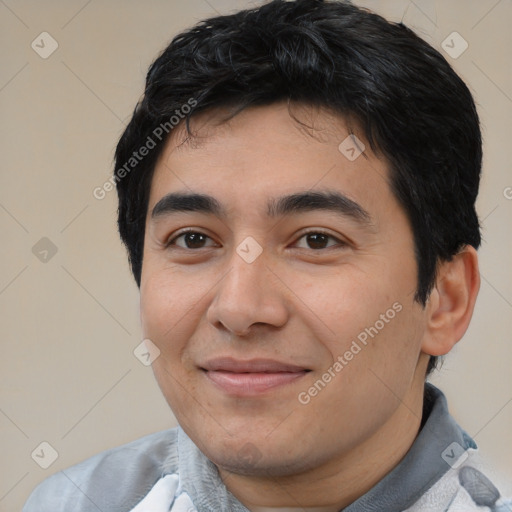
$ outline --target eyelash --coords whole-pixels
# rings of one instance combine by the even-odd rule
[[[339,239],[327,232],[322,230],[313,230],[302,233],[301,236],[296,240],[295,244],[296,243],[303,238],[309,235],[313,234],[317,234],[324,235],[329,238],[336,241],[335,245],[319,249],[309,249],[316,252],[323,250],[330,249],[338,247],[344,247],[349,244]],[[173,238],[168,240],[165,244],[165,248],[171,249],[174,246],[184,250],[193,251],[197,251],[201,249],[210,248],[208,247],[202,247],[198,249],[194,249],[181,247],[175,245],[176,240],[188,234],[198,234],[206,237],[212,240],[212,238],[205,234],[192,228],[183,231],[179,234]]]

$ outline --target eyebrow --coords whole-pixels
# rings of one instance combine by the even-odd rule
[[[372,225],[373,223],[371,216],[362,206],[345,195],[338,192],[310,192],[298,193],[270,200],[268,204],[267,213],[270,217],[277,217],[286,215],[296,212],[304,212],[318,210],[324,210],[333,212],[352,219],[362,224]]]
[[[338,192],[317,192],[307,191],[270,199],[267,204],[267,215],[272,218],[281,217],[291,214],[319,210],[330,211],[353,220],[363,225],[372,226],[373,222],[371,215],[360,205],[345,195]],[[155,219],[178,212],[197,212],[214,215],[218,217],[227,217],[225,208],[212,196],[194,193],[170,193],[161,198],[154,207],[151,213],[151,218]]]
[[[226,216],[225,211],[217,200],[211,196],[193,193],[171,193],[166,195],[161,199],[157,203],[154,207],[151,214],[151,218],[156,218],[177,212],[198,212],[212,214],[221,217]]]

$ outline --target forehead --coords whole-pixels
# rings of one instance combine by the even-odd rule
[[[202,193],[214,196],[221,202],[237,202],[241,207],[255,204],[256,200],[264,201],[268,212],[268,198],[305,191],[330,190],[340,192],[349,198],[371,204],[377,197],[390,199],[388,163],[374,154],[361,131],[340,116],[321,108],[281,103],[267,106],[247,108],[228,120],[229,112],[225,109],[217,109],[198,114],[190,120],[190,133],[183,122],[173,130],[157,163],[151,188],[149,211],[164,194],[174,191]]]
[[[171,132],[167,145],[168,149],[179,151],[210,148],[221,139],[229,138],[234,142],[243,139],[244,143],[250,142],[245,149],[249,151],[252,148],[261,150],[279,144],[285,147],[289,144],[296,146],[297,143],[308,146],[312,143],[327,145],[339,142],[350,134],[356,134],[361,143],[365,138],[357,122],[342,116],[323,107],[291,102],[279,102],[262,106],[251,106],[239,111],[234,107],[230,108],[226,107],[212,108],[194,115],[189,122],[190,130],[187,130],[186,123],[182,122]]]

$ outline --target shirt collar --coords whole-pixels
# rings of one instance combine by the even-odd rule
[[[411,448],[399,464],[369,491],[343,510],[343,512],[394,512],[409,508],[437,481],[451,468],[442,456],[446,449],[456,442],[462,451],[477,446],[465,431],[461,429],[449,413],[445,396],[439,389],[428,383],[425,386],[423,421],[421,429]],[[200,451],[183,430],[178,427],[178,444],[180,487],[189,494],[193,502],[199,510],[229,510],[233,512],[250,512],[225,487],[214,464]]]
[[[405,510],[410,507],[436,482],[452,467],[441,455],[455,442],[460,446],[459,450],[464,451],[470,448],[476,448],[476,444],[470,437],[455,421],[449,413],[446,399],[443,393],[428,382],[425,387],[424,404],[424,417],[423,426],[410,449],[400,463],[368,492],[343,510],[343,512],[395,512],[399,510]]]

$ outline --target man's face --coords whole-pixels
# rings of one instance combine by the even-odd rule
[[[318,110],[295,108],[294,115],[315,128],[309,132],[291,118],[285,103],[248,109],[221,125],[214,114],[204,114],[191,122],[198,136],[184,143],[183,130],[174,132],[155,170],[151,188],[146,226],[141,284],[141,313],[143,332],[162,352],[152,365],[159,385],[183,429],[207,456],[220,467],[240,473],[285,475],[300,472],[352,454],[407,414],[408,401],[421,388],[428,357],[420,351],[426,322],[423,310],[414,300],[417,282],[413,237],[406,215],[390,191],[388,166],[367,148],[361,156],[351,140],[343,120]],[[210,196],[219,209],[208,202],[164,197],[170,194]],[[332,198],[308,197],[311,193],[330,194]]]

